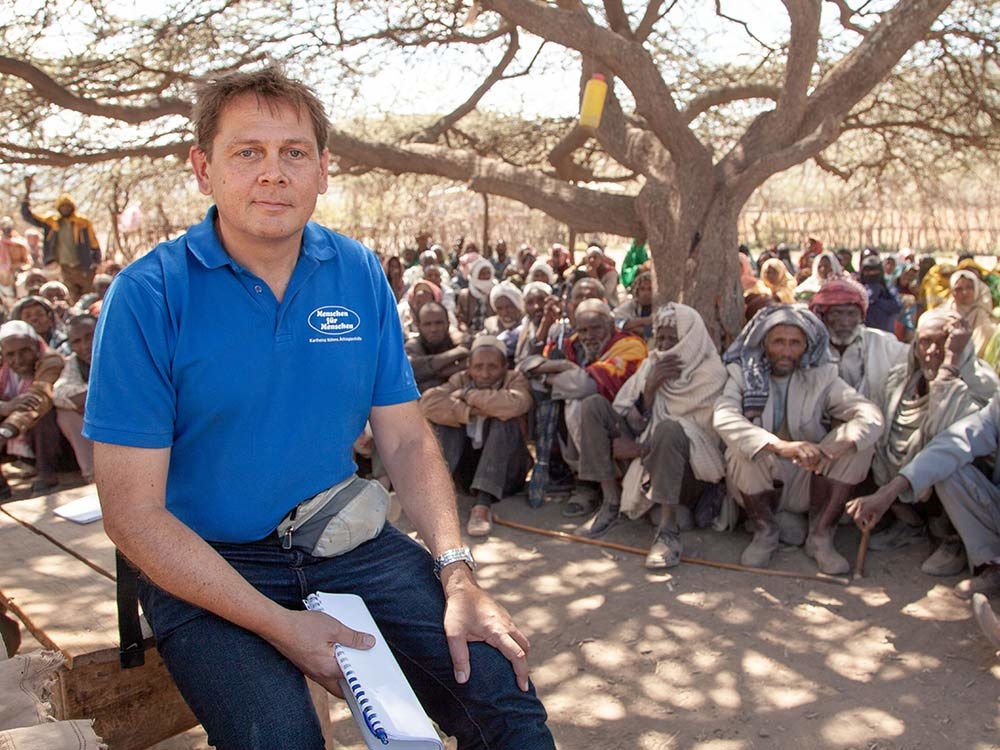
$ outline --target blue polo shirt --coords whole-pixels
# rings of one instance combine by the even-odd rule
[[[165,502],[172,513],[206,540],[243,543],[267,536],[294,505],[355,472],[351,445],[364,428],[371,408],[415,400],[419,395],[405,351],[394,297],[376,257],[357,242],[310,222],[306,227],[299,257],[281,304],[263,281],[233,261],[223,250],[214,227],[216,209],[212,207],[204,221],[125,268],[115,280],[104,301],[96,333],[83,434],[92,440],[141,448],[172,448]]]

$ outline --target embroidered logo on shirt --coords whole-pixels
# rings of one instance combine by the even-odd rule
[[[354,311],[348,308],[340,306],[323,306],[312,311],[309,315],[307,321],[310,328],[328,338],[309,338],[310,343],[333,341],[360,341],[362,337],[349,335],[359,329],[361,323],[360,316]]]

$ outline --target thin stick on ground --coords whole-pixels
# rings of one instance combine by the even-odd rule
[[[741,572],[746,572],[777,577],[791,578],[835,584],[846,586],[850,585],[850,580],[845,577],[822,574],[808,574],[764,568],[749,567],[734,563],[727,563],[686,556],[682,556],[681,561],[685,563]],[[649,550],[597,539],[590,539],[559,531],[544,529],[503,519],[494,514],[493,523],[515,529],[568,541],[577,542],[634,554],[645,556]]]

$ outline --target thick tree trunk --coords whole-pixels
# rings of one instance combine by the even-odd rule
[[[677,301],[695,308],[700,312],[711,335],[721,347],[729,344],[742,328],[743,302],[738,269],[738,217],[740,208],[724,192],[717,190],[695,201],[690,192],[682,197],[677,189],[647,184],[637,201],[637,211],[645,228],[656,281],[656,297],[660,302]]]

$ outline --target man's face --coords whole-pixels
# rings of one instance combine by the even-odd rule
[[[415,287],[410,307],[415,315],[425,303],[434,300],[434,294],[432,290],[425,285],[422,284]]]
[[[47,311],[39,304],[30,304],[21,309],[20,319],[32,326],[35,330],[43,339],[47,337],[52,327],[52,321]]]
[[[863,323],[861,308],[853,304],[831,305],[823,316],[823,320],[828,330],[832,344],[840,346],[846,346],[852,343],[861,332],[860,328]]]
[[[666,351],[672,348],[678,344],[679,340],[675,321],[660,326],[655,330],[654,337],[655,348],[660,351]]]
[[[841,264],[845,268],[852,264],[851,263],[852,257],[850,252],[846,251],[841,251],[836,253],[837,257]]]
[[[570,299],[570,304],[569,308],[571,317],[575,314],[576,307],[583,301],[587,299],[597,299],[604,300],[605,295],[603,286],[596,279],[582,279],[573,286]]]
[[[14,373],[21,377],[29,377],[33,375],[38,356],[38,344],[32,339],[25,336],[11,336],[0,343],[0,355],[2,355],[3,361]]]
[[[421,311],[417,327],[420,334],[429,345],[434,346],[440,345],[447,339],[449,331],[449,321],[445,311],[435,306]]]
[[[54,286],[45,290],[44,297],[48,300],[53,303],[61,302],[68,303],[68,296],[66,291],[60,287]]]
[[[496,247],[495,245],[496,256],[498,260],[502,261],[506,259],[507,253],[507,247],[505,242],[501,240],[497,242]]]
[[[71,350],[77,357],[81,361],[89,365],[91,361],[93,340],[95,327],[94,322],[88,319],[84,319],[71,325],[68,334],[68,342]]]
[[[58,211],[60,215],[67,218],[74,213],[74,207],[70,204],[64,202],[58,206]]]
[[[525,295],[524,299],[526,314],[536,325],[540,321],[544,311],[544,305],[549,296],[544,291],[536,289]]]
[[[934,320],[918,325],[914,343],[916,358],[919,366],[925,378],[929,381],[935,378],[945,356],[945,345],[947,338],[947,328],[944,321]]]
[[[40,245],[40,235],[34,233],[26,234],[25,238],[30,249],[33,251],[38,249]]]
[[[487,281],[492,279],[493,274],[491,268],[485,267],[480,268],[477,275],[477,279],[481,281]]]
[[[496,298],[495,310],[499,320],[505,329],[509,329],[517,325],[520,321],[522,316],[521,313],[511,300],[505,296],[500,296]]]
[[[305,111],[296,110],[288,103],[262,100],[248,93],[234,99],[221,111],[218,130],[213,140],[211,157],[197,147],[191,149],[191,159],[200,192],[213,197],[218,208],[218,227],[224,243],[259,245],[262,240],[276,242],[296,240],[313,213],[318,195],[327,189],[328,152],[318,147],[310,119]]]
[[[973,304],[975,297],[975,287],[973,281],[962,276],[954,285],[952,292],[956,304],[966,306]]]
[[[0,234],[5,238],[11,238],[13,233],[13,226],[4,226],[0,228]]]
[[[576,317],[576,328],[577,338],[583,347],[588,364],[596,359],[611,336],[612,321],[599,312],[585,312]]]
[[[496,387],[501,383],[506,370],[506,357],[497,349],[491,346],[482,346],[471,353],[470,357],[469,374],[477,388],[485,388]]]
[[[764,350],[770,364],[771,372],[778,377],[783,377],[792,373],[807,348],[807,340],[804,331],[796,326],[781,324],[773,327],[766,335],[764,341]]]

